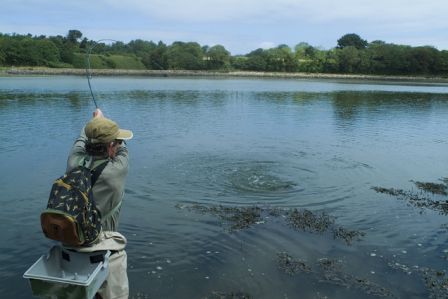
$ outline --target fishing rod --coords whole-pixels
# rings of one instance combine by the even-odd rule
[[[91,73],[90,56],[92,51],[100,42],[107,41],[118,42],[118,41],[111,39],[100,39],[102,40],[94,41],[93,42],[94,44],[90,47],[88,49],[86,60],[86,73],[89,89],[95,106],[98,110],[98,105],[95,98],[91,85],[91,81],[90,80],[92,76]]]
[[[91,45],[88,49],[86,59],[86,75],[90,92],[93,101],[96,109],[97,108],[98,110],[98,105],[93,92],[91,84],[91,79],[92,75],[91,73],[90,56],[92,52],[92,51],[96,46],[100,44],[100,42],[109,41],[113,42],[118,43],[119,41],[111,39],[102,39],[97,41],[93,41],[93,45]],[[156,64],[159,68],[160,70],[164,70],[164,66],[163,68],[157,61],[152,61],[152,63]]]

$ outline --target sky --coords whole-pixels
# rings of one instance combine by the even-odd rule
[[[90,40],[111,39],[127,43],[132,40],[139,39],[170,44],[176,41],[197,42],[202,46],[222,45],[234,55],[248,53],[258,48],[269,48],[284,44],[293,47],[303,41],[315,47],[330,49],[336,46],[339,38],[348,33],[355,33],[367,41],[381,40],[390,43],[414,46],[433,46],[440,50],[448,50],[448,0],[343,0],[338,1],[324,0],[88,0],[2,0],[0,11],[0,32],[5,34],[60,35],[66,36],[68,30],[76,29],[82,32],[83,36]]]

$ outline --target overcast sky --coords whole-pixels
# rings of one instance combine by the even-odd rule
[[[175,41],[193,41],[209,46],[221,44],[233,54],[245,54],[260,47],[267,48],[283,44],[293,47],[300,42],[307,42],[313,46],[328,49],[335,47],[339,38],[346,33],[355,33],[368,41],[381,40],[391,43],[415,46],[430,45],[442,50],[448,50],[448,0],[342,0],[338,1],[322,0],[153,0],[2,0],[0,8],[0,32],[39,35],[66,35],[69,29],[79,29],[90,40],[111,39],[127,42],[134,39],[161,41],[170,44]]]

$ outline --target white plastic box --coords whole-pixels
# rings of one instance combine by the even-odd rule
[[[92,299],[107,277],[109,272],[109,261],[110,251],[99,251],[88,253],[82,253],[64,249],[60,246],[54,246],[47,255],[40,257],[25,273],[22,277],[29,279],[33,295],[43,298],[49,298]]]

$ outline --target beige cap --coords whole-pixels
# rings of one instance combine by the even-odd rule
[[[128,130],[120,129],[116,122],[104,117],[94,117],[85,127],[85,133],[86,135],[92,143],[108,143],[118,139],[119,140],[127,140],[132,139],[133,135],[132,131]]]

